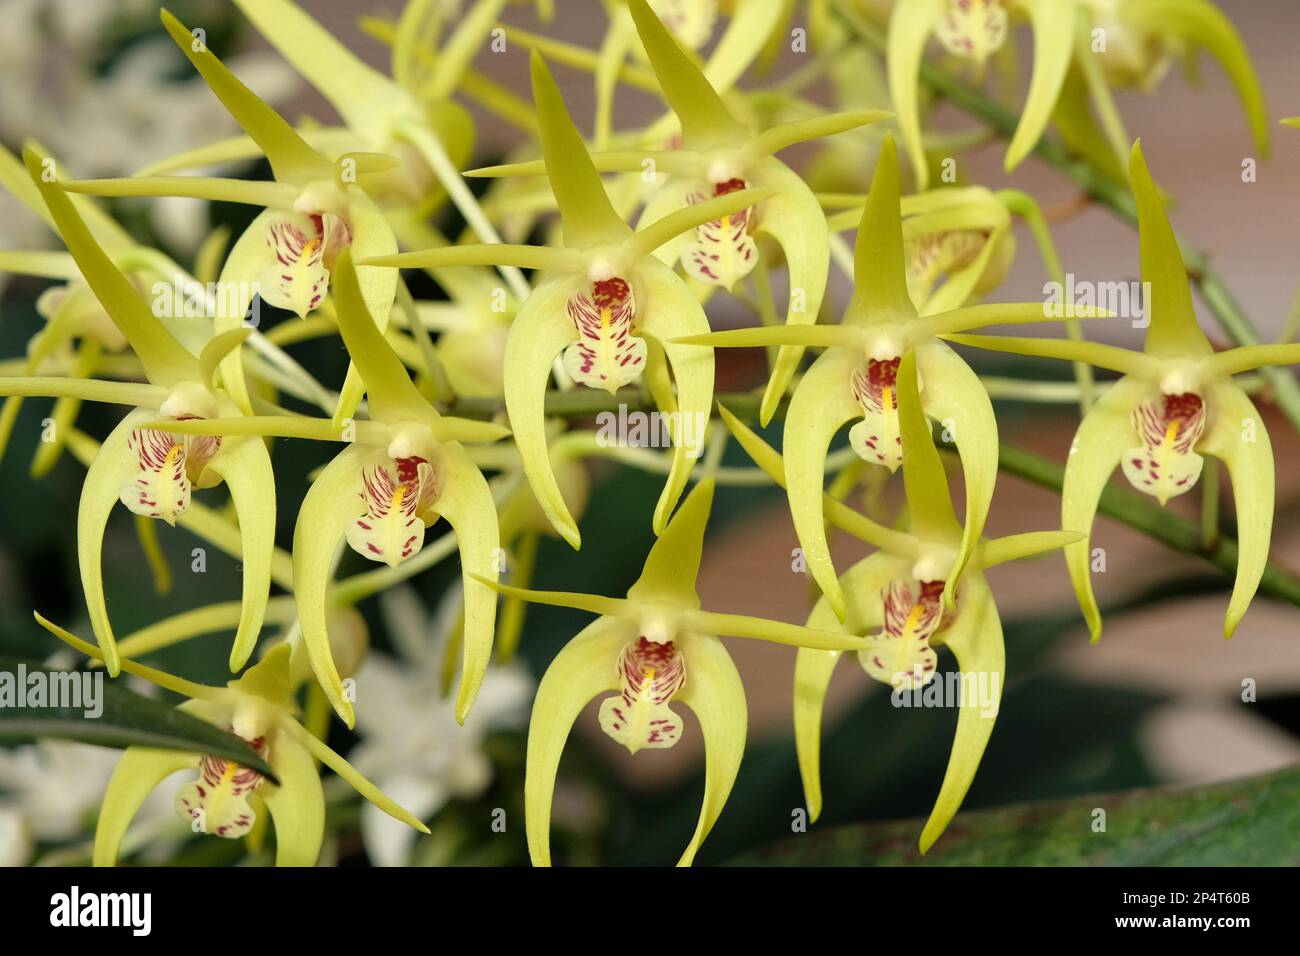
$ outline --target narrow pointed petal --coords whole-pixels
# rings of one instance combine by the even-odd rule
[[[1033,324],[1068,318],[1082,319],[1109,318],[1114,315],[1106,310],[1089,307],[1066,305],[1061,308],[1061,315],[1055,315],[1053,308],[1041,303],[991,303],[959,308],[930,315],[918,320],[916,327],[936,336],[960,333],[990,325],[1015,324]]]
[[[903,471],[911,534],[933,540],[955,539],[959,528],[952,505],[946,474],[934,443],[932,431],[918,387],[917,374],[918,357],[916,351],[909,351],[900,362],[898,373],[899,417],[903,448]],[[972,387],[968,381],[940,400],[940,406],[949,411],[961,399],[972,400]],[[984,463],[981,459],[976,465],[978,493],[987,515],[987,499],[991,497],[992,483],[984,473]],[[936,376],[960,374],[956,366],[960,359],[944,363],[942,354],[926,356],[926,365],[934,363]],[[971,430],[978,432],[991,426],[981,415]],[[972,443],[978,441],[981,452],[988,447],[986,436],[971,436]],[[996,426],[993,425],[994,471],[996,475]],[[976,376],[966,368],[975,388],[983,391]],[[933,385],[928,376],[925,381],[927,393]],[[969,550],[963,545],[962,554],[969,557]]]
[[[97,868],[116,865],[123,841],[132,820],[150,794],[171,774],[198,766],[201,754],[130,746],[124,751],[113,772],[104,795],[96,826],[92,862]]]
[[[1138,213],[1140,242],[1141,277],[1150,287],[1150,301],[1144,303],[1149,321],[1146,337],[1145,352],[1158,357],[1200,357],[1213,351],[1197,322],[1185,265],[1158,189],[1151,176],[1139,142],[1134,144],[1130,157],[1129,178]]]
[[[287,725],[287,733],[317,761],[329,768],[349,784],[365,799],[376,807],[395,819],[426,834],[430,831],[421,821],[390,798],[343,757],[304,728],[294,722]]]
[[[561,649],[549,666],[538,687],[529,724],[526,761],[525,798],[526,832],[530,858],[534,866],[551,866],[550,819],[556,778],[562,752],[574,722],[590,701],[600,693],[620,689],[618,662],[622,647],[636,636],[635,628],[621,619],[602,618],[592,623]]]
[[[331,164],[307,144],[281,116],[236,78],[215,55],[170,12],[163,8],[161,17],[164,27],[227,110],[256,143],[270,162],[275,180],[301,186],[312,180],[331,178],[333,173]]]
[[[1249,397],[1235,384],[1225,382],[1213,387],[1209,398],[1212,408],[1213,422],[1198,450],[1222,460],[1228,469],[1235,505],[1238,539],[1237,573],[1225,620],[1224,635],[1230,638],[1256,593],[1268,559],[1275,500],[1274,460],[1270,440],[1263,421]]]
[[[707,331],[708,321],[700,304],[683,281],[673,271],[656,260],[650,259],[640,264],[637,271],[638,291],[642,319],[641,328],[660,341],[671,367],[677,390],[676,409],[678,413],[670,471],[652,517],[655,534],[662,533],[703,448],[713,403],[714,365],[712,353],[675,342],[676,338]]]
[[[975,566],[984,569],[1019,560],[1045,554],[1083,540],[1082,533],[1068,531],[1039,531],[1019,533],[987,541],[980,547]]]
[[[783,453],[790,511],[809,571],[841,621],[845,613],[845,602],[830,555],[823,506],[823,490],[826,454],[831,440],[845,423],[862,415],[862,409],[854,397],[850,384],[857,357],[847,351],[831,350],[819,357],[804,376],[789,405],[784,432]]]
[[[241,536],[242,589],[242,611],[229,661],[232,672],[240,670],[248,660],[259,637],[265,616],[271,580],[271,568],[275,551],[276,508],[275,477],[265,443],[259,438],[249,438],[242,441],[224,441],[221,450],[207,467],[223,479],[230,493]]]
[[[534,99],[541,123],[541,136],[548,177],[561,213],[565,245],[571,248],[584,248],[591,245],[620,242],[632,231],[611,206],[598,173],[592,163],[586,147],[567,110],[558,87],[540,55],[534,51],[530,60]]]
[[[351,235],[350,254],[356,261],[394,254],[398,249],[395,236],[382,210],[357,186],[349,188],[349,208]],[[381,333],[387,331],[400,276],[395,270],[359,265],[355,270],[360,296],[371,319],[371,326]],[[356,351],[349,348],[352,360],[336,406],[334,418],[337,423],[354,416],[363,394],[362,375]],[[377,388],[401,388],[400,383],[381,384]],[[334,291],[337,298],[337,282]]]
[[[78,509],[77,530],[78,543],[77,556],[88,615],[110,676],[117,677],[121,664],[108,614],[103,587],[102,562],[103,539],[109,515],[119,500],[123,483],[135,475],[138,468],[135,454],[128,449],[128,443],[137,425],[147,413],[136,411],[126,416],[107,437],[89,466],[84,480]]]
[[[431,417],[432,408],[410,379],[405,367],[387,342],[363,298],[357,271],[353,266],[350,252],[345,250],[335,262],[333,287],[340,331],[354,365],[359,371],[369,398],[373,418],[390,423],[407,417],[422,420]],[[370,267],[369,272],[379,271]]]
[[[892,118],[894,114],[884,110],[867,110],[863,111],[838,112],[780,124],[769,128],[753,137],[749,148],[757,155],[771,155],[795,144],[816,140],[842,132]]]
[[[1216,373],[1225,377],[1273,365],[1291,365],[1300,363],[1300,343],[1286,343],[1284,344],[1268,344],[1238,347],[1214,354],[1209,361]]]
[[[152,385],[100,380],[37,376],[32,377],[16,376],[12,377],[0,377],[0,395],[36,397],[67,398],[113,404],[136,406],[157,405],[166,399],[166,391]]]
[[[786,325],[782,326],[762,326],[705,333],[675,339],[678,344],[694,346],[727,347],[762,347],[774,345],[829,348],[839,346],[850,348],[860,345],[863,340],[861,330],[853,326],[837,325]]]
[[[68,253],[50,250],[28,250],[6,249],[0,251],[0,272],[4,273],[68,281],[78,279],[80,273],[72,256]]]
[[[178,613],[142,628],[122,639],[118,644],[119,652],[124,659],[136,659],[198,636],[233,630],[237,627],[244,613],[243,601],[237,600],[211,604]],[[287,625],[297,617],[292,596],[282,595],[268,601],[265,620],[276,625]]]
[[[131,283],[115,265],[95,240],[86,224],[58,183],[46,181],[42,158],[30,149],[23,152],[29,175],[40,191],[64,241],[95,295],[140,359],[152,384],[167,386],[197,373],[197,360],[174,338],[154,315]]]
[[[915,185],[919,191],[928,188],[928,169],[922,141],[919,94],[920,82],[919,74],[926,42],[945,11],[945,0],[913,0],[894,5],[888,28],[886,59],[890,92],[904,144],[913,165]]]
[[[920,852],[926,853],[943,832],[959,808],[973,780],[993,730],[1000,704],[1005,672],[1005,650],[1001,623],[995,604],[981,575],[973,574],[966,577],[963,596],[965,604],[944,636],[943,643],[953,652],[962,675],[974,675],[980,687],[988,687],[991,697],[981,700],[982,694],[962,695],[956,732],[940,792],[920,838]]]
[[[355,725],[355,712],[351,701],[347,698],[329,645],[327,621],[331,580],[337,552],[344,539],[347,523],[365,511],[358,493],[367,456],[359,446],[349,446],[327,464],[310,487],[300,508],[293,538],[293,577],[303,641],[316,677],[334,709],[350,728]]]
[[[721,141],[739,142],[748,134],[727,109],[712,85],[692,60],[685,54],[645,0],[629,0],[628,6],[649,60],[668,104],[681,122],[683,142],[690,148],[696,148],[696,144],[709,144]]]
[[[678,237],[710,222],[734,215],[757,204],[770,201],[779,194],[773,188],[752,188],[726,193],[707,200],[689,205],[641,227],[625,246],[626,253],[629,259],[639,259]]]
[[[1027,95],[1016,130],[1008,146],[1004,164],[1006,172],[1014,170],[1033,150],[1045,131],[1061,92],[1072,57],[1076,19],[1073,9],[1065,10],[1052,0],[1021,0],[1020,5],[1028,15],[1033,35],[1033,66]]]
[[[495,422],[475,420],[451,416],[442,416],[431,422],[431,428],[436,439],[441,442],[492,443],[510,436],[511,432],[508,427]]]
[[[493,590],[503,595],[545,605],[572,608],[610,617],[625,615],[632,611],[626,599],[576,592],[541,590],[528,589],[499,582],[495,577],[477,576],[478,581]]]
[[[951,572],[945,580],[945,603],[951,609],[957,581],[982,538],[997,478],[999,458],[999,437],[997,423],[989,396],[978,376],[958,355],[942,342],[931,342],[915,347],[917,367],[925,387],[920,399],[925,412],[951,434],[961,460],[966,498],[960,549]],[[911,449],[904,437],[904,468],[906,477]]]
[[[280,786],[267,783],[259,790],[274,824],[276,840],[276,867],[312,867],[316,865],[324,838],[325,820],[325,801],[318,770],[311,754],[289,734],[280,731],[272,740],[273,750],[269,757],[280,779]]]
[[[832,675],[844,652],[802,648],[797,652],[794,680],[794,731],[799,770],[810,823],[816,823],[824,806],[820,772],[820,743],[822,719],[826,694]],[[834,626],[834,613],[823,597],[817,607],[824,610],[822,626]]]
[[[331,103],[347,125],[373,141],[382,139],[393,116],[403,112],[414,113],[419,109],[409,95],[386,76],[362,61],[313,18],[289,0],[234,0],[242,13],[273,46]]]
[[[705,745],[705,790],[700,817],[691,840],[677,865],[690,867],[700,846],[716,822],[731,792],[742,760],[747,729],[747,709],[744,688],[739,673],[722,643],[714,637],[696,636],[688,644],[688,676],[677,698],[694,712],[699,722]]]
[[[463,75],[488,38],[489,31],[495,26],[500,13],[509,0],[486,0],[472,6],[459,20],[454,31],[441,46],[429,84],[422,92],[430,100],[448,99],[461,83]]]
[[[860,650],[866,645],[861,637],[835,630],[814,630],[803,626],[749,616],[694,610],[682,612],[683,625],[693,631],[721,636],[750,638],[788,646],[827,650]]]
[[[462,675],[457,700],[457,720],[463,723],[482,683],[491,657],[497,605],[496,594],[478,578],[496,575],[501,547],[497,513],[491,490],[486,480],[458,443],[444,446],[440,464],[443,488],[434,507],[455,530],[461,560],[464,601],[464,630]]]
[[[273,207],[283,210],[290,208],[298,192],[293,186],[276,182],[251,181],[218,177],[174,176],[162,177],[122,178],[69,181],[63,184],[66,191],[101,197],[169,197],[201,199],[213,202],[227,202],[256,206]]]
[[[781,193],[764,204],[757,229],[777,240],[785,256],[789,275],[789,297],[785,327],[812,325],[818,320],[829,273],[829,243],[824,214],[815,196],[799,176],[778,160],[768,159],[761,164],[758,182],[779,188]],[[771,421],[804,355],[803,347],[797,345],[782,347],[773,366],[760,408],[760,423],[765,426]]]
[[[627,592],[630,600],[666,601],[682,607],[698,608],[700,603],[695,584],[701,564],[705,531],[712,505],[715,483],[712,477],[697,484],[654,542],[638,579]]]
[[[947,341],[965,346],[1022,355],[1085,363],[1136,377],[1150,377],[1159,369],[1149,356],[1131,350],[1096,342],[1079,340],[996,336],[980,334],[965,334],[955,333],[942,336]]]
[[[906,264],[902,234],[897,150],[892,137],[886,137],[881,150],[855,242],[854,261],[854,292],[847,311],[859,320],[877,322],[890,317],[899,320],[916,317],[906,283]]]
[[[1083,539],[1067,546],[1065,550],[1067,566],[1079,605],[1088,624],[1093,642],[1100,638],[1102,622],[1091,581],[1091,531],[1100,496],[1112,473],[1127,450],[1140,442],[1132,423],[1133,409],[1152,397],[1153,387],[1132,379],[1122,379],[1099,399],[1082,421],[1074,439],[1066,466],[1062,494],[1062,529],[1084,535]]]
[[[878,548],[899,555],[909,555],[915,552],[915,542],[909,535],[880,524],[853,510],[829,494],[824,492],[822,501],[826,517],[836,526]],[[731,433],[759,467],[780,487],[786,488],[785,466],[781,455],[723,406],[719,404],[719,413]]]
[[[545,426],[545,399],[555,356],[578,338],[567,312],[567,302],[574,289],[574,282],[570,277],[560,276],[544,280],[524,302],[512,324],[507,342],[503,376],[506,405],[511,427],[529,485],[552,526],[576,551],[581,545],[580,534],[559,487],[551,464]]]
[[[455,266],[513,266],[518,268],[548,271],[571,271],[580,264],[568,250],[545,247],[500,243],[459,245],[407,252],[358,260],[359,265],[399,268],[417,268],[428,269]]]
[[[794,730],[797,756],[810,822],[816,822],[824,806],[820,776],[820,737],[825,698],[830,679],[843,651],[800,649],[797,655],[794,682]],[[827,600],[823,598],[817,602],[807,621],[808,628],[831,629],[841,626],[846,634],[863,634],[880,627],[883,615],[881,592],[891,579],[908,573],[908,562],[890,554],[876,553],[858,562],[845,573],[842,581],[848,602],[848,613],[844,624],[840,625]]]

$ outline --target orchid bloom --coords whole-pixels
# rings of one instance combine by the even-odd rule
[[[916,352],[910,350],[901,360],[897,378],[903,440],[909,450],[903,468],[909,527],[906,533],[879,525],[826,495],[828,520],[881,549],[849,569],[840,580],[848,601],[844,632],[865,635],[866,646],[858,650],[858,662],[870,677],[896,690],[918,690],[937,676],[937,648],[950,649],[962,674],[976,676],[991,693],[982,699],[962,699],[952,751],[936,803],[919,839],[922,854],[933,845],[956,813],[974,777],[997,717],[1005,673],[1005,652],[999,615],[983,571],[996,565],[1061,548],[1080,536],[1065,531],[1031,532],[978,542],[963,572],[960,559],[964,536],[955,516],[944,472],[918,392]],[[818,759],[820,728],[827,687],[843,650],[799,648],[794,682],[794,718],[797,752],[810,818],[815,821],[823,808]],[[724,409],[723,418],[741,445],[778,484],[784,484],[792,464]],[[836,628],[838,615],[824,596],[807,619],[809,628]],[[941,597],[949,587],[956,596],[955,606],[945,608]]]
[[[680,261],[687,275],[700,282],[729,289],[759,262],[755,235],[766,233],[777,241],[785,254],[790,276],[789,325],[815,323],[827,282],[829,251],[824,216],[811,189],[774,154],[788,146],[873,123],[891,115],[883,110],[840,113],[778,125],[758,133],[748,129],[729,111],[707,78],[683,51],[644,0],[629,0],[629,8],[665,97],[681,124],[681,148],[666,150],[627,149],[591,155],[598,171],[640,171],[648,161],[669,174],[669,180],[651,199],[641,217],[642,228],[680,210],[751,187],[773,189],[769,198],[699,225],[660,247],[656,255],[670,266]],[[801,346],[788,346],[779,355],[761,408],[764,422],[775,412],[803,353]],[[474,170],[471,175],[526,175],[545,171],[538,162]]]
[[[503,425],[442,416],[421,394],[368,311],[350,252],[344,251],[337,262],[333,286],[341,334],[360,374],[367,394],[370,419],[341,424],[299,416],[259,416],[233,420],[177,422],[154,426],[193,436],[237,430],[248,435],[298,437],[351,443],[318,474],[302,503],[295,528],[293,547],[293,584],[302,636],[316,676],[336,712],[351,728],[357,719],[330,652],[327,621],[329,583],[337,552],[343,541],[364,558],[394,567],[416,555],[423,546],[426,527],[443,516],[456,532],[464,578],[466,625],[462,675],[456,714],[463,722],[482,681],[491,653],[496,606],[494,593],[476,578],[493,573],[499,549],[499,531],[494,501],[486,480],[465,451],[462,442],[493,442],[510,433]]]
[[[1071,144],[1083,147],[1083,131],[1095,129],[1086,104],[1076,99],[1090,94],[1101,115],[1105,135],[1120,157],[1128,141],[1108,86],[1153,88],[1174,53],[1189,53],[1204,47],[1222,64],[1242,101],[1258,148],[1266,154],[1268,147],[1267,121],[1260,89],[1242,42],[1226,17],[1207,0],[897,0],[889,23],[887,53],[890,89],[918,188],[927,188],[929,172],[921,135],[919,71],[927,39],[934,35],[949,54],[972,60],[978,67],[1007,40],[1009,13],[1024,14],[1033,32],[1034,61],[1027,94],[1018,125],[1006,151],[1005,168],[1010,173],[1034,149],[1054,114]]]
[[[960,308],[996,288],[1005,278],[1015,258],[1016,242],[1011,227],[1012,210],[1034,213],[1038,209],[1029,196],[1010,190],[995,192],[980,186],[940,188],[902,198],[900,206],[909,295],[919,314],[925,316]],[[857,227],[862,211],[850,208],[828,217],[828,228],[834,233]]]
[[[324,838],[325,801],[316,761],[328,766],[375,806],[413,828],[428,834],[426,825],[389,798],[341,756],[299,724],[290,676],[291,646],[283,642],[271,648],[261,660],[223,688],[198,684],[125,659],[120,663],[125,671],[189,699],[178,708],[248,741],[274,771],[279,782],[272,782],[256,771],[215,755],[140,747],[127,748],[110,779],[97,824],[93,860],[95,866],[115,866],[126,831],[144,801],[165,778],[179,771],[198,768],[198,778],[182,786],[175,796],[177,813],[198,832],[233,840],[249,835],[263,806],[269,812],[276,831],[276,865],[281,866],[315,866]],[[99,650],[37,614],[35,619],[50,633],[89,657],[104,660]]]
[[[128,344],[81,276],[74,259],[67,253],[48,250],[0,249],[0,272],[54,280],[60,283],[45,290],[36,302],[36,310],[46,321],[46,326],[30,340],[22,375],[35,376],[56,368],[74,377],[88,377],[96,371],[102,355],[123,353]],[[24,164],[10,152],[0,147],[0,186],[42,219],[57,236],[58,230]],[[126,258],[136,244],[115,221],[85,197],[75,197],[74,203],[101,245],[115,257]],[[31,475],[39,478],[54,466],[62,449],[62,426],[74,421],[81,401],[65,396],[56,400],[51,417],[55,423],[54,441],[42,442],[33,460]],[[0,458],[4,453],[22,405],[22,395],[7,396],[0,411]]]
[[[696,713],[706,747],[704,802],[697,828],[678,865],[689,866],[728,799],[743,753],[747,721],[746,701],[739,675],[717,635],[756,638],[788,645],[844,650],[862,648],[860,637],[743,616],[702,611],[695,586],[713,494],[713,479],[706,479],[694,488],[652,547],[641,575],[624,600],[580,593],[533,591],[496,584],[499,591],[538,603],[576,608],[601,615],[567,644],[552,661],[539,686],[530,721],[525,782],[526,825],[530,856],[535,866],[551,865],[549,830],[553,792],[562,749],[575,720],[593,698],[608,691],[616,694],[603,700],[597,719],[605,733],[631,751],[672,747],[683,734],[683,720],[670,704],[680,702]]]
[[[299,128],[301,137],[326,156],[337,159],[350,153],[379,153],[399,158],[400,166],[368,171],[360,179],[368,193],[380,201],[428,203],[437,185],[410,132],[430,134],[457,167],[467,161],[474,142],[474,119],[450,97],[461,83],[467,93],[491,93],[480,97],[488,108],[501,112],[501,102],[512,97],[468,68],[506,0],[481,0],[437,50],[438,39],[454,12],[440,0],[409,0],[396,24],[368,20],[362,24],[392,46],[391,77],[365,63],[300,7],[286,0],[237,4],[251,23],[334,108],[344,125]],[[262,156],[260,143],[245,135],[210,144],[150,164],[140,175],[154,175]]]
[[[1001,351],[1084,362],[1121,373],[1121,379],[1098,400],[1081,423],[1071,447],[1062,494],[1062,527],[1085,536],[1065,550],[1074,589],[1095,642],[1101,635],[1101,618],[1090,580],[1090,532],[1100,496],[1117,463],[1132,486],[1164,503],[1196,485],[1207,454],[1222,460],[1232,481],[1240,549],[1235,583],[1225,619],[1225,636],[1230,636],[1247,609],[1267,563],[1274,503],[1274,469],[1271,445],[1261,417],[1233,375],[1266,366],[1300,362],[1300,344],[1252,345],[1215,353],[1196,320],[1186,268],[1139,142],[1133,146],[1130,161],[1130,184],[1138,209],[1142,277],[1150,290],[1145,303],[1149,320],[1143,353],[1097,343],[980,336],[948,336],[953,341]]]
[[[255,294],[271,305],[304,317],[321,305],[329,289],[331,271],[340,252],[350,247],[358,257],[396,252],[396,240],[382,213],[357,182],[362,173],[389,170],[398,163],[391,157],[369,153],[347,154],[335,165],[314,149],[274,110],[237,79],[204,44],[165,9],[161,15],[166,29],[226,108],[268,157],[276,181],[271,183],[202,177],[154,176],[66,183],[66,189],[108,196],[185,196],[266,206],[234,244],[217,283],[226,292],[218,297],[215,325],[218,333],[241,326]],[[367,306],[382,328],[386,328],[396,293],[397,277],[385,270],[364,270],[362,287]],[[221,370],[233,397],[245,413],[252,410],[238,350],[224,359]],[[360,401],[363,387],[353,365],[341,391],[335,415],[338,421],[351,417]]]
[[[251,653],[261,627],[268,596],[274,540],[275,490],[270,458],[263,443],[215,431],[198,439],[173,435],[150,423],[161,418],[167,422],[240,415],[217,372],[221,359],[245,339],[250,330],[235,329],[212,337],[197,358],[165,328],[133,285],[104,252],[59,183],[46,180],[52,165],[29,149],[23,154],[26,166],[85,281],[143,365],[147,383],[112,382],[86,378],[11,377],[0,379],[0,394],[75,398],[135,407],[112,431],[87,470],[78,513],[78,561],[90,620],[111,677],[119,674],[119,658],[105,600],[101,563],[104,532],[110,512],[118,500],[135,514],[173,524],[188,510],[192,489],[207,488],[225,480],[238,516],[242,542],[243,606],[230,660],[232,671],[241,668]]]
[[[373,259],[368,264],[396,267],[440,267],[454,265],[506,265],[544,270],[542,279],[522,305],[510,329],[504,364],[505,401],[515,440],[533,491],[552,524],[574,548],[580,547],[580,533],[556,481],[547,452],[545,397],[554,359],[562,351],[564,371],[579,384],[612,392],[645,376],[660,410],[707,422],[714,388],[712,360],[671,340],[709,329],[704,312],[683,281],[651,254],[655,248],[706,221],[734,214],[770,194],[764,190],[741,190],[677,211],[635,234],[615,212],[550,73],[539,54],[532,55],[532,83],[542,134],[546,170],[561,212],[565,244],[559,249],[504,244],[460,245]],[[692,469],[685,442],[677,441],[672,468],[654,515],[654,529],[662,531]]]
[[[797,385],[787,412],[784,431],[784,452],[788,462],[788,496],[795,527],[810,571],[838,617],[845,618],[845,599],[829,554],[822,502],[826,452],[832,438],[848,420],[861,419],[850,431],[849,442],[862,459],[895,470],[905,461],[906,449],[900,428],[897,377],[900,360],[915,348],[925,414],[942,423],[957,445],[966,484],[965,532],[952,579],[956,579],[978,543],[989,510],[998,467],[998,430],[990,399],[977,375],[938,336],[991,324],[1042,322],[1050,318],[1042,303],[980,305],[920,316],[909,295],[900,208],[897,150],[891,137],[885,141],[855,241],[855,289],[841,325],[749,328],[690,337],[687,343],[714,346],[753,346],[795,343],[826,348]],[[991,258],[998,244],[987,242],[979,255]],[[1096,310],[1069,310],[1079,317],[1099,315]],[[943,596],[951,606],[951,584]]]

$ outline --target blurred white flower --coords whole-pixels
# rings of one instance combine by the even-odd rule
[[[403,656],[399,659],[371,654],[356,675],[358,729],[366,739],[348,755],[356,767],[396,801],[427,821],[451,799],[477,797],[491,784],[492,766],[481,745],[491,731],[523,726],[534,686],[531,676],[518,665],[494,666],[488,672],[471,713],[463,727],[455,723],[454,696],[442,692],[440,670],[443,649],[460,606],[453,600],[445,601],[436,620],[431,621],[415,592],[406,586],[388,590],[380,599],[389,634]],[[408,864],[417,832],[367,805],[362,808],[362,837],[374,865],[397,866]]]
[[[146,15],[156,13],[157,4],[148,0],[0,0],[0,62],[5,63],[5,82],[0,85],[0,140],[14,146],[30,136],[46,147],[79,178],[127,176],[149,163],[239,133],[236,124],[200,78],[183,69],[173,43],[160,28],[125,49],[103,74],[97,68],[108,50],[104,38],[127,39],[109,28],[112,19],[140,14],[142,24],[158,24]],[[152,223],[165,240],[184,251],[193,251],[207,232],[206,202],[192,199],[160,199],[151,206]],[[269,53],[225,58],[231,67],[249,87],[272,104],[297,88],[297,78],[289,66]],[[34,219],[5,217],[0,220],[0,246],[30,247]]]
[[[62,843],[91,833],[110,776],[121,754],[119,750],[58,740],[43,740],[35,744],[0,750],[0,866],[21,866],[31,862],[36,843]],[[171,817],[171,800],[165,798],[147,801],[137,818],[138,827],[148,820]],[[160,788],[154,793],[170,793]]]

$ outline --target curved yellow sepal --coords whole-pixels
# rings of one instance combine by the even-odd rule
[[[1254,597],[1268,561],[1275,500],[1274,460],[1270,440],[1263,421],[1249,397],[1240,387],[1230,382],[1222,382],[1212,387],[1208,400],[1214,416],[1209,430],[1197,450],[1223,460],[1230,477],[1236,514],[1238,544],[1237,573],[1225,619],[1224,636],[1231,637]]]
[[[1101,493],[1126,450],[1140,443],[1131,421],[1134,408],[1152,396],[1152,387],[1140,381],[1125,378],[1120,380],[1099,399],[1082,421],[1076,433],[1066,465],[1062,493],[1062,529],[1082,534],[1083,539],[1066,546],[1065,553],[1067,566],[1076,596],[1094,642],[1100,638],[1102,622],[1091,581],[1091,530]]]
[[[689,663],[689,676],[676,698],[692,710],[698,719],[705,745],[705,788],[701,813],[694,833],[677,866],[691,866],[700,846],[718,819],[733,787],[743,755],[747,728],[747,710],[744,689],[739,673],[722,643],[714,637],[692,634],[685,650]]]
[[[439,464],[443,486],[434,508],[448,521],[456,535],[462,570],[464,632],[462,672],[456,707],[457,720],[463,724],[482,683],[491,657],[497,606],[496,594],[478,578],[496,577],[501,545],[497,513],[491,490],[485,478],[458,443],[443,446]]]
[[[670,365],[677,390],[676,400],[677,424],[672,433],[674,439],[670,470],[653,515],[653,527],[656,534],[662,533],[686,485],[696,461],[703,450],[713,402],[714,374],[713,355],[708,351],[681,344],[673,340],[684,336],[708,332],[708,320],[698,301],[681,278],[656,259],[642,260],[637,269],[634,291],[638,298],[639,327],[659,340]]]
[[[506,346],[503,379],[507,412],[521,462],[533,493],[546,516],[558,533],[576,550],[581,546],[580,533],[560,489],[551,464],[545,425],[545,399],[555,357],[578,337],[575,328],[567,313],[567,302],[575,287],[573,277],[560,275],[548,278],[535,288],[521,307],[511,326]]]
[[[319,773],[313,757],[298,740],[283,729],[279,729],[270,741],[269,758],[280,780],[279,786],[266,782],[258,791],[271,817],[276,837],[276,867],[312,867],[317,863],[323,842],[325,826],[325,800]]]
[[[935,25],[945,12],[946,0],[903,0],[895,5],[888,25],[886,57],[889,88],[904,144],[912,163],[916,188],[922,190],[928,188],[928,167],[922,142],[919,89],[920,85],[919,72],[926,43]]]
[[[554,658],[539,684],[530,719],[527,746],[525,784],[525,825],[530,858],[534,866],[551,866],[550,822],[555,783],[561,755],[574,721],[591,700],[599,694],[619,689],[618,661],[621,648],[636,636],[636,629],[628,622],[615,618],[600,618],[576,635]]]
[[[1072,10],[1063,10],[1055,0],[1020,0],[1020,5],[1028,15],[1033,35],[1034,56],[1029,88],[1018,125],[1006,152],[1004,167],[1007,172],[1014,170],[1034,149],[1051,119],[1071,62],[1076,20]]]
[[[346,448],[323,468],[307,492],[299,511],[293,538],[293,581],[303,642],[317,680],[334,709],[350,728],[355,725],[355,710],[344,690],[329,644],[327,621],[328,595],[336,556],[345,536],[346,523],[364,510],[358,492],[368,454],[375,454],[355,445]]]
[[[952,651],[961,674],[973,676],[975,686],[986,689],[988,693],[967,693],[965,689],[972,682],[964,678],[957,728],[940,792],[920,837],[919,848],[922,854],[927,852],[943,832],[959,808],[973,780],[992,732],[1000,705],[1005,673],[1005,651],[1002,628],[997,609],[982,575],[969,574],[963,586],[963,604],[943,638],[944,645]]]
[[[845,603],[829,551],[823,503],[826,454],[831,440],[845,423],[863,413],[854,397],[850,382],[858,358],[845,350],[829,350],[815,361],[796,389],[787,411],[783,442],[787,494],[794,526],[810,573],[841,621],[845,616]]]
[[[137,747],[130,747],[124,751],[111,776],[102,801],[95,832],[92,865],[98,867],[116,866],[125,836],[132,820],[150,794],[171,774],[198,766],[200,755],[196,753]]]
[[[275,549],[276,509],[275,478],[266,444],[259,437],[224,442],[220,451],[207,467],[221,477],[228,487],[240,530],[243,589],[242,610],[229,660],[230,669],[235,672],[242,668],[253,652],[265,618],[271,580],[271,570]]]

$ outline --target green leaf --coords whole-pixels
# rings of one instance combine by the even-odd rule
[[[1137,789],[1115,794],[1086,796],[1048,803],[1024,804],[958,815],[942,840],[922,860],[912,840],[920,822],[909,820],[815,830],[735,860],[737,864],[778,865],[979,865],[1270,866],[1293,865],[1300,861],[1300,768],[1294,767],[1270,774],[1193,789]],[[1107,832],[1098,835],[1089,825],[1097,808],[1107,811]]]
[[[47,682],[56,675],[70,674],[80,682],[87,675],[102,685],[95,692],[94,704],[102,704],[102,713],[97,717],[86,716],[87,707],[32,707],[0,706],[0,743],[23,743],[50,737],[121,749],[134,746],[197,752],[222,757],[254,770],[278,785],[278,780],[268,764],[252,747],[236,736],[197,718],[177,710],[170,704],[144,697],[106,678],[102,672],[69,672],[46,667],[41,663],[0,655],[0,675],[12,675],[17,682],[21,667],[26,675],[44,674]],[[26,695],[27,686],[17,686],[19,695]],[[57,676],[57,681],[67,681],[67,677]]]

